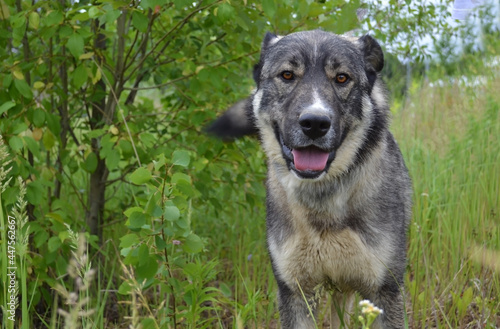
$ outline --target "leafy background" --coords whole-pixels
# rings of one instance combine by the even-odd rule
[[[265,158],[255,139],[247,138],[227,144],[204,135],[203,128],[227,107],[249,94],[253,87],[251,70],[258,59],[261,41],[266,31],[282,34],[319,27],[336,33],[373,33],[387,49],[384,73],[393,96],[394,128],[415,181],[415,224],[410,230],[408,285],[408,327],[434,327],[463,328],[500,326],[498,266],[499,232],[499,164],[498,69],[486,65],[500,50],[494,18],[486,19],[482,28],[485,47],[479,51],[467,43],[459,56],[443,56],[451,51],[445,41],[463,33],[446,23],[446,3],[420,5],[391,1],[385,6],[348,1],[168,1],[162,0],[86,2],[0,0],[0,84],[1,182],[1,284],[2,328],[184,328],[270,328],[278,326],[275,286],[265,246]],[[6,218],[16,216],[19,302],[14,323],[6,318],[7,292],[6,266],[8,259]],[[433,42],[436,59],[418,37],[440,30],[444,37]],[[465,76],[485,78],[479,86],[464,86],[458,81]],[[366,9],[365,23],[359,23],[356,13],[359,7]],[[457,77],[444,82],[445,88],[435,88],[444,77]],[[321,311],[319,326],[329,317]],[[355,312],[352,327],[359,328]]]

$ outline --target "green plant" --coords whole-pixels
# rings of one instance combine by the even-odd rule
[[[456,81],[442,87],[427,85],[415,90],[411,105],[395,114],[393,125],[398,140],[402,148],[413,178],[415,194],[414,203],[414,222],[409,231],[409,269],[407,277],[407,285],[411,299],[412,316],[409,321],[417,328],[442,325],[458,328],[463,328],[481,323],[494,324],[498,319],[500,303],[497,297],[500,286],[496,272],[496,266],[492,251],[500,249],[500,228],[496,222],[499,205],[499,144],[493,142],[500,129],[499,100],[497,91],[499,84],[498,74],[487,75],[483,86],[467,87]],[[471,70],[481,69],[471,63]]]
[[[375,306],[368,300],[363,300],[359,302],[359,306],[361,307],[361,311],[362,315],[359,316],[358,319],[361,323],[363,329],[369,329],[377,317],[383,313],[383,310],[382,310]]]
[[[204,244],[201,238],[192,232],[191,224],[192,198],[197,192],[192,186],[192,178],[183,172],[190,162],[190,153],[184,150],[176,150],[169,164],[163,155],[152,167],[151,171],[143,167],[136,170],[129,176],[132,183],[145,187],[136,196],[136,205],[126,210],[125,214],[128,218],[126,224],[131,232],[121,238],[120,247],[124,265],[129,267],[127,279],[118,289],[121,294],[138,294],[145,309],[148,301],[142,297],[142,292],[157,286],[165,303],[156,311],[163,316],[157,322],[158,316],[150,310],[146,321],[154,321],[158,327],[169,325],[176,327],[179,323],[185,323],[191,327],[200,326],[200,314],[211,308],[204,306],[207,302],[214,304],[217,288],[206,287],[207,281],[214,279],[216,262],[202,263],[197,255],[202,251]]]
[[[95,270],[91,268],[91,264],[88,258],[87,250],[88,248],[84,234],[75,234],[67,225],[72,251],[72,255],[68,265],[67,271],[69,279],[73,280],[74,290],[70,291],[67,287],[68,283],[56,284],[55,289],[64,300],[64,304],[70,309],[67,311],[59,307],[58,311],[64,320],[64,329],[83,328],[93,328],[92,321],[85,321],[96,311],[89,306],[91,299],[89,295],[89,288],[96,274]]]

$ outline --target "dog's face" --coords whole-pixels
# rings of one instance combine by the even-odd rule
[[[352,133],[350,144],[362,144],[366,135],[353,136],[362,124],[369,125],[369,113],[376,105],[370,98],[378,73],[383,68],[383,55],[380,47],[375,40],[368,36],[353,40],[322,31],[298,32],[284,37],[267,34],[263,44],[260,62],[255,66],[254,77],[258,86],[252,101],[253,113],[267,154],[271,163],[288,169],[300,179],[313,179],[325,176],[333,162],[344,152],[346,157],[349,150],[342,150],[342,144]],[[344,161],[352,162],[352,158]]]

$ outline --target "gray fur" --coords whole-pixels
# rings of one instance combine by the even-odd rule
[[[255,66],[256,91],[238,109],[247,118],[233,123],[229,120],[216,122],[210,132],[228,138],[228,131],[245,123],[249,132],[257,128],[268,159],[267,200],[267,238],[273,269],[278,285],[278,299],[282,328],[313,328],[313,321],[301,292],[312,308],[316,309],[315,294],[318,286],[331,287],[340,303],[347,308],[353,292],[357,292],[384,311],[372,328],[404,328],[403,278],[406,264],[406,233],[411,214],[411,182],[398,146],[388,129],[389,111],[385,90],[379,75],[384,63],[382,50],[376,41],[368,35],[355,40],[318,30],[296,33],[283,37],[267,34],[263,44],[260,62]],[[332,327],[344,322],[333,312]],[[225,117],[238,118],[233,112]],[[321,160],[313,154],[321,154]]]

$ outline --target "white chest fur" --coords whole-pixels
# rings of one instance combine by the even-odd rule
[[[348,228],[339,231],[325,232],[319,232],[306,223],[294,219],[294,233],[286,238],[280,245],[270,236],[269,241],[269,248],[277,271],[282,279],[291,286],[296,287],[297,282],[303,290],[309,290],[324,282],[329,281],[342,290],[350,290],[351,283],[358,287],[363,286],[368,289],[378,286],[386,273],[386,263],[390,255],[390,249],[382,243],[375,248],[369,246],[363,241],[358,233]]]

